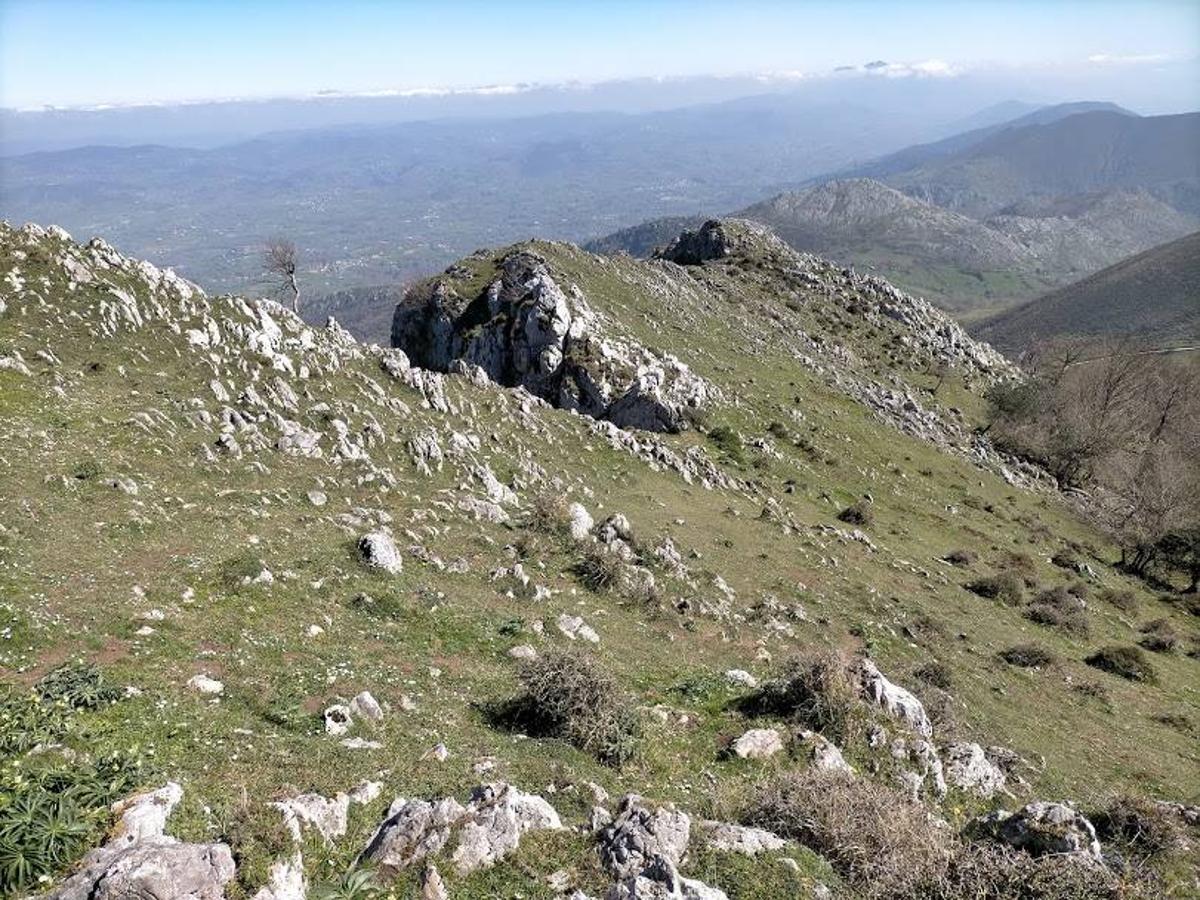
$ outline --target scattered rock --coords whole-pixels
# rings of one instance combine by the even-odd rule
[[[218,695],[222,693],[224,689],[223,683],[206,675],[201,673],[193,676],[188,680],[187,685],[189,688],[200,693],[210,695]]]
[[[672,808],[659,807],[654,809],[647,807],[639,796],[629,793],[620,800],[616,817],[612,823],[601,831],[599,838],[600,859],[605,868],[616,877],[623,879],[635,876],[652,863],[654,857],[662,857],[676,865],[682,860],[689,842],[691,821],[688,815]]]
[[[768,758],[783,750],[783,742],[781,734],[777,729],[766,728],[764,729],[751,729],[747,731],[734,741],[731,748],[735,755],[743,759],[763,759]]]

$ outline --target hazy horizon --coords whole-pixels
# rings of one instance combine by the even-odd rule
[[[767,76],[784,83],[826,78],[847,70],[880,77],[953,78],[968,75],[1011,82],[1016,100],[1026,82],[1057,99],[1108,99],[1152,113],[1191,110],[1200,105],[1200,18],[1194,4],[1169,0],[1151,2],[951,4],[937,0],[908,5],[850,1],[832,8],[758,0],[740,6],[736,17],[717,5],[664,1],[564,8],[533,0],[500,9],[474,1],[428,7],[413,3],[383,4],[361,0],[340,4],[335,16],[324,5],[308,3],[150,3],[127,0],[100,5],[70,0],[5,0],[0,5],[0,107],[10,110],[182,104],[348,95],[506,94],[530,87],[591,86],[624,80],[752,79]]]

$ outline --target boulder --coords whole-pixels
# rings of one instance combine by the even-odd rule
[[[390,574],[399,574],[402,570],[402,557],[391,535],[384,531],[373,531],[360,537],[357,544],[357,551],[360,560],[369,568],[386,572]]]
[[[990,798],[1005,788],[1007,780],[1005,771],[989,758],[985,750],[979,744],[968,742],[953,742],[944,748],[945,763],[944,768],[946,779],[950,785],[985,798]]]
[[[489,867],[518,846],[521,836],[529,830],[561,829],[562,825],[557,813],[551,805],[540,796],[522,793],[513,786],[501,782],[478,787],[473,793],[467,807],[468,816],[463,825],[453,857],[458,873],[464,875],[477,869]]]
[[[863,659],[860,665],[861,689],[866,699],[894,717],[903,720],[918,734],[927,739],[932,737],[932,725],[920,700],[909,691],[889,681],[870,659]]]
[[[707,844],[714,849],[727,852],[736,852],[751,857],[763,852],[779,850],[787,846],[786,840],[771,832],[763,829],[721,822],[707,821],[699,824],[706,833]]]
[[[658,807],[653,809],[645,805],[641,797],[631,794],[622,797],[614,821],[599,833],[599,854],[602,865],[617,878],[623,879],[635,876],[648,866],[657,857],[661,857],[676,866],[682,861],[689,842],[691,821],[688,815],[673,808]]]
[[[776,728],[749,729],[735,740],[731,746],[733,753],[741,759],[766,759],[783,750],[783,742],[781,734]]]
[[[583,542],[587,539],[594,525],[593,518],[581,504],[574,502],[568,506],[568,520],[569,534],[574,542]]]
[[[847,763],[838,747],[818,733],[806,730],[799,733],[799,742],[807,753],[810,766],[818,771],[833,772],[838,772],[850,775],[854,774],[853,768]]]
[[[434,801],[397,799],[392,804],[362,855],[364,859],[376,865],[383,878],[395,877],[399,872],[441,850],[450,839],[451,830],[466,812],[465,808],[452,797]]]
[[[981,824],[1000,841],[1036,856],[1055,854],[1076,854],[1089,857],[1097,861],[1101,861],[1101,846],[1092,823],[1068,803],[1034,801],[1015,813],[999,810],[984,817]]]

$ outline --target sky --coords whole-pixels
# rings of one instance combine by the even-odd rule
[[[836,67],[878,60],[907,64],[930,78],[981,69],[1120,74],[1135,79],[1139,70],[1171,66],[1193,80],[1200,72],[1200,0],[973,0],[780,2],[776,0],[665,0],[432,2],[228,0],[0,0],[0,107],[25,108],[309,95],[323,91],[357,92],[420,88],[457,88],[524,83],[591,82],[639,76],[725,75],[774,72],[827,73]]]

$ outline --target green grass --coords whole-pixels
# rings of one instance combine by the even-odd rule
[[[188,421],[189,398],[210,398],[209,374],[160,321],[108,338],[79,339],[80,323],[94,321],[90,288],[67,298],[53,267],[21,260],[22,272],[54,278],[62,316],[9,313],[0,318],[0,339],[22,351],[36,377],[0,373],[0,639],[5,682],[24,688],[66,659],[84,657],[114,685],[138,687],[141,695],[86,714],[107,747],[124,747],[186,787],[170,831],[184,840],[231,840],[241,861],[234,899],[252,894],[281,848],[278,820],[264,804],[300,790],[333,794],[371,776],[385,781],[385,794],[370,807],[353,809],[349,835],[333,847],[305,846],[307,871],[317,881],[347,872],[392,796],[464,796],[481,779],[472,766],[483,757],[495,758],[494,777],[546,795],[570,823],[581,823],[588,807],[570,785],[595,780],[615,796],[631,790],[706,817],[732,814],[715,796],[734,796],[771,768],[723,757],[721,747],[751,725],[716,679],[729,667],[771,674],[755,657],[761,642],[778,662],[803,645],[869,647],[885,672],[916,689],[907,673],[935,658],[949,670],[961,722],[954,735],[1005,745],[1047,766],[1029,774],[1038,795],[1089,802],[1117,788],[1192,802],[1200,791],[1194,739],[1152,717],[1166,710],[1200,717],[1195,659],[1155,655],[1158,685],[1132,683],[1094,671],[1082,661],[1100,645],[1136,641],[1136,623],[1107,603],[1089,604],[1087,640],[1045,629],[962,589],[964,581],[992,573],[1010,551],[1030,554],[1040,588],[1066,583],[1048,558],[1069,541],[1089,549],[1105,587],[1135,592],[1145,619],[1165,616],[1186,634],[1196,631],[1184,613],[1106,566],[1115,551],[1054,497],[1015,489],[963,459],[899,434],[796,361],[788,335],[835,326],[862,374],[895,372],[919,391],[932,385],[920,359],[899,369],[887,350],[888,326],[856,322],[818,304],[791,311],[778,301],[779,283],[759,270],[708,266],[668,304],[646,286],[654,271],[629,261],[600,262],[564,245],[536,244],[563,282],[583,285],[590,302],[648,345],[669,348],[727,393],[716,420],[734,433],[767,439],[777,456],[745,445],[745,466],[710,447],[709,456],[754,487],[743,491],[707,490],[607,446],[577,417],[551,410],[520,414],[512,394],[451,380],[457,414],[422,409],[414,391],[389,383],[368,360],[308,380],[311,402],[334,403],[355,429],[370,409],[393,439],[370,452],[396,479],[385,491],[364,465],[285,457],[269,450],[207,464],[200,449],[217,431]],[[525,569],[554,593],[542,603],[509,596],[488,573],[513,561],[505,550],[522,528],[467,522],[450,504],[468,475],[454,459],[430,479],[419,475],[403,448],[406,436],[426,426],[474,432],[484,440],[480,456],[504,479],[516,473],[528,504],[535,480],[519,461],[530,458],[597,517],[624,511],[644,545],[670,534],[696,576],[694,587],[657,572],[668,593],[658,613],[583,587],[573,571],[580,552],[549,539]],[[515,644],[568,647],[552,625],[561,611],[583,616],[602,636],[596,654],[642,707],[670,707],[667,725],[648,715],[640,754],[616,769],[556,739],[527,739],[491,727],[480,706],[516,693]],[[567,866],[593,894],[604,888],[581,839],[564,833],[528,840],[515,858],[450,890],[457,896],[550,896],[543,877]],[[406,554],[403,575],[387,578],[362,570],[351,551],[359,526],[343,527],[336,517],[358,507],[388,512],[403,550],[415,539],[444,560],[467,559],[467,574],[441,571]],[[825,875],[821,862],[798,852],[799,875],[777,861],[755,864],[697,850],[687,870],[738,897],[777,896]],[[354,731],[383,742],[383,750],[350,751],[321,732],[320,710],[367,688],[392,708],[382,724]],[[722,620],[693,612],[713,594],[707,573],[718,574],[737,592],[737,611],[772,595],[809,613],[784,635],[751,618]],[[875,552],[823,530],[843,507],[868,492],[873,498]],[[1033,638],[1063,658],[1060,668],[1034,672],[995,662],[997,651]],[[959,405],[971,417],[979,386],[959,381],[928,402]],[[403,415],[378,407],[360,387],[371,376],[410,410]],[[196,671],[222,679],[227,689],[217,701],[183,687]],[[1110,693],[1108,706],[1072,691],[1072,683],[1100,678]],[[34,351],[45,346],[61,357],[62,396]],[[463,291],[482,289],[490,277],[491,257],[477,257]],[[821,449],[820,458],[766,430],[772,420]],[[799,528],[758,518],[769,497]],[[979,555],[967,570],[939,560],[958,547]],[[677,451],[709,443],[695,432],[663,439]],[[136,498],[104,484],[120,473],[139,482]],[[276,575],[272,585],[241,585],[262,563]],[[304,494],[318,485],[331,496],[327,507],[313,508]],[[445,764],[422,757],[439,741],[452,750]],[[148,431],[124,423],[148,409],[156,414]],[[269,371],[235,375],[236,386],[268,381]],[[11,241],[0,242],[0,271],[13,265]]]

